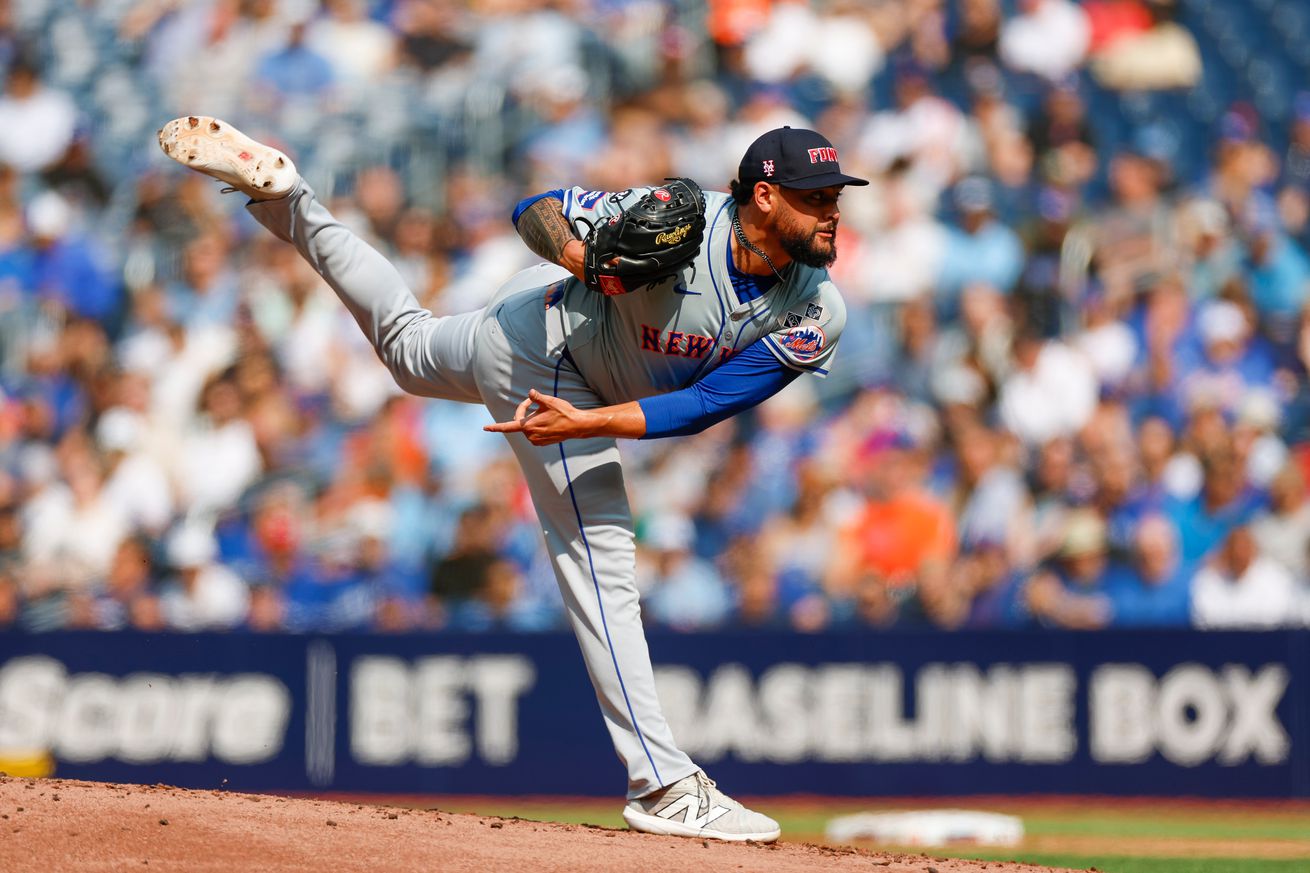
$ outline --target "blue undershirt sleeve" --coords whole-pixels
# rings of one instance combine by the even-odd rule
[[[525,198],[518,202],[512,214],[512,222],[516,225],[522,213],[539,200],[547,198],[555,198],[563,202],[565,197],[564,189],[555,189]]]
[[[752,344],[701,379],[684,389],[639,400],[646,422],[646,432],[642,440],[694,434],[757,404],[776,393],[800,375],[799,371],[780,362],[760,340]]]

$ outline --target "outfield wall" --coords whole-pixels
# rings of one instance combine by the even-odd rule
[[[1310,632],[1230,633],[957,633],[652,635],[651,646],[665,708],[679,742],[717,779],[737,794],[940,795],[1042,793],[1310,798]],[[410,793],[617,795],[625,788],[574,642],[568,635],[295,636],[59,633],[42,635],[0,634],[0,772],[236,789]]]

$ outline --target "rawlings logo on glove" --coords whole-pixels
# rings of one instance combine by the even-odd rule
[[[655,240],[656,244],[665,245],[675,245],[679,243],[688,235],[692,228],[692,224],[686,224],[672,231],[658,234]]]
[[[627,293],[672,277],[698,254],[705,227],[705,197],[699,186],[690,178],[667,179],[665,185],[648,193],[621,214],[593,227],[584,240],[585,252],[584,271],[586,287],[609,296]]]

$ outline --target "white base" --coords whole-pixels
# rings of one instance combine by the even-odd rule
[[[831,819],[826,827],[826,837],[833,842],[847,842],[858,839],[869,839],[885,845],[936,847],[961,844],[996,846],[1015,846],[1023,840],[1024,832],[1022,820],[1016,817],[1002,814],[967,810],[930,810],[884,813],[859,813]]]

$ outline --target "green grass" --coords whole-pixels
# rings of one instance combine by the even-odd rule
[[[1303,860],[1267,860],[1191,858],[1146,858],[1025,853],[952,852],[947,854],[954,857],[1007,861],[1017,861],[1048,866],[1084,870],[1094,866],[1103,873],[1305,873],[1310,862]]]
[[[1246,812],[1232,815],[1161,810],[1147,813],[1131,809],[1121,813],[1080,813],[1072,810],[1055,813],[1021,813],[1026,833],[1034,836],[1065,835],[1085,836],[1232,839],[1272,839],[1305,841],[1310,852],[1310,817],[1272,816]],[[618,803],[523,806],[507,802],[461,806],[455,799],[445,799],[452,811],[573,823],[586,823],[612,827],[624,827]],[[760,807],[780,822],[785,834],[817,838],[823,834],[827,823],[832,817],[871,809],[838,802],[823,810],[766,803]]]
[[[1235,841],[1276,841],[1298,843],[1302,858],[1287,860],[1232,858],[1153,857],[996,849],[898,849],[902,851],[988,860],[1011,860],[1083,871],[1093,867],[1104,873],[1310,873],[1310,815],[1296,809],[1208,806],[1193,808],[1162,803],[1154,806],[1131,801],[1120,808],[1104,800],[1086,806],[1066,805],[1043,809],[1040,804],[1017,800],[988,806],[1022,816],[1027,836],[1047,840],[1071,837],[1086,845],[1089,838],[1104,837],[1094,842],[1110,852],[1128,847],[1115,845],[1115,839]],[[479,801],[465,805],[455,798],[443,798],[442,807],[452,811],[623,828],[619,802],[588,802],[522,805],[507,801]],[[879,808],[874,804],[836,800],[823,804],[777,801],[760,803],[760,808],[780,821],[786,840],[821,841],[830,818]]]
[[[1083,815],[1068,813],[1059,815],[1026,814],[1022,816],[1026,833],[1032,835],[1103,835],[1111,838],[1124,836],[1170,838],[1245,839],[1272,839],[1310,841],[1310,815],[1303,821],[1283,819],[1263,820],[1238,816],[1203,816],[1185,813],[1140,815],[1131,813]]]

